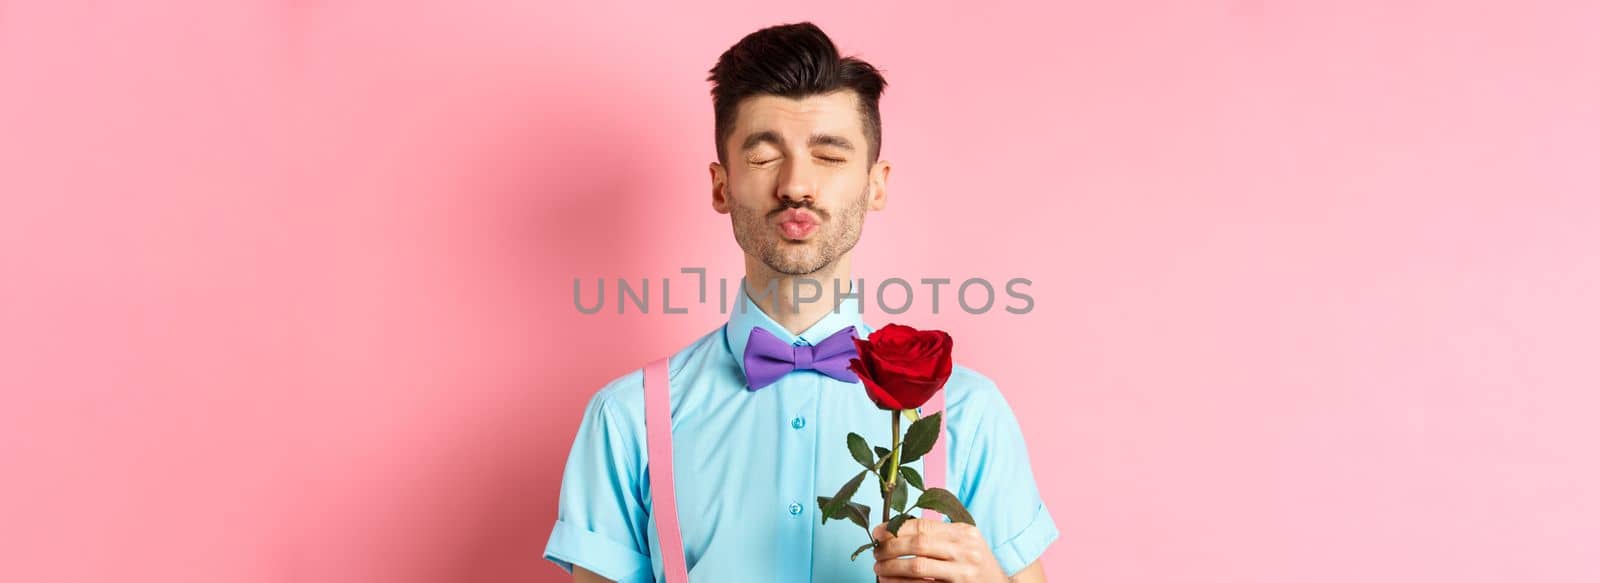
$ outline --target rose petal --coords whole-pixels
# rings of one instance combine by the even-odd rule
[[[898,410],[906,408],[901,405],[894,396],[868,378],[862,378],[862,383],[865,390],[870,399],[881,409],[888,410]]]

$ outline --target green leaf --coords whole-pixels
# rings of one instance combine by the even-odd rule
[[[926,490],[923,483],[922,478],[918,472],[914,468],[907,466],[902,466],[899,471],[903,480],[919,490]]]
[[[867,505],[853,502],[841,506],[831,514],[827,514],[828,506],[832,499],[828,497],[817,496],[818,504],[823,508],[822,515],[822,522],[826,523],[829,518],[838,520],[847,519],[861,526],[865,529],[870,528],[865,525],[866,519],[870,516],[871,510]]]
[[[883,486],[887,486],[889,474],[892,464],[885,462],[882,463],[877,472],[880,484],[880,491],[883,491]]]
[[[891,454],[891,449],[878,446],[874,446],[873,449],[876,454],[877,458],[881,459],[885,459]]]
[[[842,509],[840,514],[835,516],[829,516],[826,511],[831,500],[831,497],[822,496],[818,496],[817,499],[819,507],[819,514],[822,518],[822,522],[825,523],[828,518],[843,519]]]
[[[847,442],[850,452],[856,461],[867,468],[873,468],[875,465],[874,460],[867,442],[861,435],[852,432],[847,435]]]
[[[940,433],[940,427],[942,416],[942,411],[923,418],[915,422],[911,425],[901,446],[901,463],[905,464],[916,460],[931,450]]]
[[[898,512],[903,512],[907,501],[908,491],[906,480],[902,479],[898,479],[894,485],[894,489],[890,492],[890,503],[892,508]],[[906,469],[902,467],[902,472]]]
[[[890,519],[886,526],[889,532],[898,537],[898,531],[905,521],[912,517],[910,515],[905,513],[901,513]]]
[[[956,496],[947,490],[940,488],[934,488],[924,491],[917,501],[915,507],[933,510],[949,517],[954,522],[966,523],[975,525],[975,521]]]
[[[876,546],[876,542],[864,544],[853,552],[850,558],[852,561],[856,560],[857,556],[866,550],[872,548]]]
[[[844,484],[836,494],[825,502],[822,511],[822,521],[825,525],[827,518],[836,518],[849,517],[842,512],[845,506],[855,494],[868,471],[864,470]]]
[[[872,527],[869,523],[871,519],[871,508],[863,504],[851,502],[846,508],[846,518],[870,533]]]

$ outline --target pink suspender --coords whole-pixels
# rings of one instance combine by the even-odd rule
[[[662,549],[664,573],[667,582],[687,583],[688,579],[686,563],[676,510],[672,461],[671,424],[667,357],[648,363],[644,370],[646,417],[646,430],[653,509],[657,524],[658,536]]]
[[[688,583],[688,575],[675,501],[671,432],[670,399],[668,376],[668,358],[664,358],[648,363],[644,369],[646,420],[646,434],[653,508],[662,552],[666,583]],[[945,444],[948,432],[941,428],[941,435],[930,452],[923,458],[925,487],[944,487],[946,473]],[[942,390],[921,407],[930,414],[943,409],[944,401]],[[942,515],[931,510],[924,509],[921,519],[942,521]],[[941,423],[948,428],[948,418]]]

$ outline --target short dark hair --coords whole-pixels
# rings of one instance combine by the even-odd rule
[[[869,154],[869,164],[877,162],[882,138],[878,101],[887,83],[879,70],[872,65],[855,57],[840,57],[837,47],[821,29],[808,21],[767,27],[747,35],[721,55],[710,73],[715,120],[716,148],[719,162],[727,164],[727,141],[734,128],[738,105],[744,98],[761,95],[772,95],[796,99],[846,89],[856,92]]]

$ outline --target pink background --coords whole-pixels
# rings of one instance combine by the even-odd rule
[[[559,579],[540,555],[552,524],[560,471],[584,402],[605,381],[704,334],[725,318],[709,305],[682,315],[579,315],[570,301],[573,277],[673,277],[685,265],[737,280],[742,264],[725,217],[710,211],[706,164],[714,157],[706,68],[737,38],[764,25],[808,19],[887,72],[885,158],[895,162],[888,210],[871,217],[856,259],[860,277],[1033,278],[1034,313],[967,316],[946,299],[940,314],[867,317],[951,330],[961,360],[996,379],[1022,420],[1042,490],[1064,535],[1044,557],[1052,580],[1101,582],[1590,581],[1600,579],[1597,332],[1600,320],[1600,8],[1589,2],[1117,2],[1056,7],[971,3],[621,6],[602,3],[185,2],[103,3],[8,0],[0,14],[0,581],[503,582]]]

